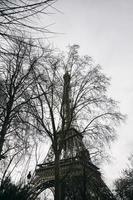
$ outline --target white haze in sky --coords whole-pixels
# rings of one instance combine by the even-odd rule
[[[55,24],[49,27],[51,31],[58,32],[53,38],[49,39],[50,43],[52,41],[55,47],[58,47],[62,50],[67,50],[66,47],[73,44],[80,44],[80,54],[86,54],[92,57],[96,62],[102,66],[103,71],[107,76],[111,77],[111,86],[109,91],[109,95],[120,102],[120,109],[123,114],[128,114],[127,122],[117,129],[118,139],[113,143],[111,147],[110,152],[112,156],[110,163],[104,163],[102,172],[107,181],[108,184],[111,184],[115,178],[119,176],[122,169],[126,168],[128,163],[128,158],[133,151],[133,135],[132,131],[133,119],[133,49],[133,0],[58,0],[55,7],[63,13],[57,12],[55,9],[55,14],[50,14],[47,20],[43,22],[49,24],[55,21]]]

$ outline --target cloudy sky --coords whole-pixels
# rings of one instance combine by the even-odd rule
[[[133,151],[133,135],[132,131],[133,117],[133,105],[132,107],[133,99],[133,49],[133,0],[64,0],[58,0],[54,6],[62,12],[55,11],[55,14],[49,16],[47,22],[56,23],[49,28],[54,31],[60,33],[48,40],[52,41],[55,47],[59,47],[61,50],[65,50],[69,44],[80,44],[81,54],[87,54],[93,57],[94,60],[101,65],[104,72],[107,76],[111,77],[111,81],[110,94],[112,97],[120,102],[120,106],[121,112],[128,115],[127,122],[117,129],[118,138],[116,142],[112,144],[110,151],[112,154],[112,159],[111,163],[104,164],[103,169],[104,175],[108,183],[111,183],[114,179],[120,175],[121,170],[127,166],[128,162],[128,158]]]

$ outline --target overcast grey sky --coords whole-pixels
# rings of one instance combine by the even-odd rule
[[[132,131],[133,117],[133,109],[132,105],[133,99],[133,80],[132,76],[133,72],[133,0],[59,0],[55,5],[56,8],[60,10],[62,14],[55,11],[55,15],[49,15],[48,22],[55,22],[55,25],[51,26],[50,29],[59,33],[64,33],[58,35],[52,39],[50,39],[54,44],[55,46],[59,48],[64,51],[69,44],[79,44],[81,48],[81,54],[87,54],[93,57],[94,60],[102,66],[102,68],[106,75],[111,77],[111,86],[109,91],[111,96],[120,102],[120,106],[121,112],[128,115],[127,122],[117,129],[118,139],[115,143],[113,143],[110,151],[112,152],[112,162],[104,164],[103,168],[104,174],[108,181],[109,184],[113,179],[119,176],[122,169],[127,166],[128,158],[133,151],[133,135]]]

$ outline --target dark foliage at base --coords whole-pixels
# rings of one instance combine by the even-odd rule
[[[6,179],[3,181],[2,182],[0,186],[0,200],[27,200],[28,198],[28,188],[26,186],[16,185],[12,183],[10,179],[6,178],[8,179]]]
[[[118,198],[118,199],[122,200],[120,199],[125,200],[133,200],[133,169],[127,169],[129,170],[125,170],[122,177],[116,180],[115,185],[115,189],[116,195]]]

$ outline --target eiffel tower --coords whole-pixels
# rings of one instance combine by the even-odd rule
[[[60,165],[60,171],[61,193],[61,200],[116,200],[112,193],[102,179],[99,169],[91,160],[89,152],[86,148],[83,142],[83,138],[82,134],[78,131],[78,127],[75,119],[74,121],[69,129],[66,134],[68,139],[63,146],[62,152],[61,153],[59,165]],[[43,163],[38,165],[35,171],[34,186],[34,191],[35,196],[36,196],[49,187],[54,193],[55,180],[54,169],[55,168],[54,161],[54,154],[53,150],[51,146],[45,159]],[[72,103],[70,98],[71,94],[70,75],[67,70],[64,76],[64,84],[62,102],[62,112],[64,117],[65,123],[65,129],[68,130],[67,128],[70,124],[71,116],[71,111]]]

